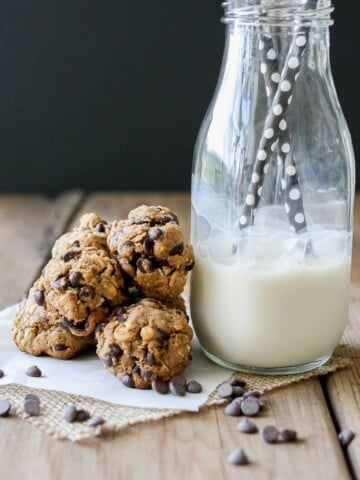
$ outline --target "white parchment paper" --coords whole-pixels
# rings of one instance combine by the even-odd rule
[[[198,411],[200,407],[207,399],[216,386],[230,376],[230,372],[214,364],[204,356],[196,338],[192,341],[193,349],[193,360],[191,365],[186,369],[185,374],[187,380],[198,380],[203,388],[202,394],[188,394],[184,397],[177,397],[170,394],[166,395],[161,395],[149,390],[130,389],[123,386],[109,371],[105,370],[95,353],[86,353],[70,360],[61,360],[48,357],[35,357],[19,351],[12,340],[11,331],[11,323],[18,306],[13,305],[0,312],[0,367],[6,375],[0,379],[0,394],[2,385],[15,383],[34,388],[59,391],[86,396],[121,405],[147,408],[176,409],[187,411]],[[36,364],[41,369],[43,376],[39,378],[34,378],[26,376],[25,372],[28,367]]]

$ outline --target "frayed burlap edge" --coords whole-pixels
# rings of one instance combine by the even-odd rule
[[[56,391],[46,390],[36,390],[16,384],[10,384],[0,387],[0,399],[8,399],[12,405],[11,414],[22,418],[53,437],[57,439],[67,439],[78,442],[98,437],[105,434],[118,432],[129,426],[149,421],[153,421],[183,413],[179,410],[146,408],[122,406],[94,399]],[[320,375],[324,375],[350,365],[351,360],[336,354],[324,365],[312,371],[300,374],[281,376],[267,376],[248,374],[238,374],[247,384],[247,390],[256,390],[263,393]],[[62,417],[63,408],[69,402],[89,411],[92,416],[98,415],[105,419],[105,424],[94,428],[88,426],[84,423],[67,423]],[[23,398],[28,393],[33,393],[39,396],[41,400],[41,411],[38,416],[30,417],[23,413]],[[208,408],[212,406],[224,404],[225,400],[218,397],[215,390],[200,409]]]

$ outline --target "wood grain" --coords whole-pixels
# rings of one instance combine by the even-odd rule
[[[197,414],[183,414],[177,417],[133,427],[118,435],[80,445],[55,441],[16,418],[0,419],[0,452],[1,478],[8,480],[58,480],[72,478],[79,480],[114,479],[201,479],[217,480],[238,478],[251,479],[309,480],[323,478],[334,480],[351,478],[344,456],[336,437],[336,432],[318,380],[314,379],[266,394],[269,409],[257,421],[259,425],[272,424],[287,426],[298,430],[303,441],[293,445],[266,445],[258,435],[248,436],[236,432],[237,419],[226,417],[221,408],[207,410]],[[72,206],[65,200],[60,208],[60,199],[51,201],[42,197],[15,198],[0,207],[1,219],[7,218],[2,229],[7,245],[0,250],[0,260],[6,262],[8,257],[17,257],[14,272],[10,274],[12,289],[8,285],[12,261],[8,261],[7,268],[0,271],[0,285],[5,287],[0,301],[5,305],[15,300],[37,273],[54,235],[61,233],[53,227],[60,224],[62,229],[74,212],[74,222],[84,211],[95,211],[108,219],[124,216],[127,211],[141,203],[166,204],[177,212],[188,233],[190,205],[188,195],[156,193],[108,194],[100,193],[88,196],[80,205],[81,197],[72,198]],[[225,460],[229,452],[238,446],[244,447],[253,463],[247,467],[232,467]],[[359,325],[359,307],[353,305],[353,326]],[[337,386],[341,395],[351,387],[338,381]],[[17,280],[19,268],[25,272],[25,279]],[[59,221],[54,221],[50,211],[58,212]],[[20,231],[24,237],[21,241],[13,239]],[[52,235],[44,235],[49,229],[52,224]],[[337,374],[330,381],[343,378]],[[34,228],[34,237],[28,234]]]
[[[355,212],[354,235],[353,247],[352,278],[351,299],[349,313],[349,320],[348,325],[341,343],[341,348],[344,355],[351,359],[351,367],[333,374],[328,377],[325,383],[331,406],[336,418],[338,429],[352,428],[356,434],[356,437],[345,451],[347,454],[356,478],[360,478],[360,197],[357,195]]]

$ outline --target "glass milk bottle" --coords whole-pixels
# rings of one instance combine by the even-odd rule
[[[348,311],[354,189],[354,159],[350,136],[334,87],[329,60],[329,29],[333,7],[328,0],[235,0],[225,2],[226,45],[219,81],[211,104],[201,127],[195,150],[192,179],[192,243],[197,257],[191,285],[191,316],[197,336],[206,355],[217,363],[235,369],[257,373],[282,374],[311,370],[327,361],[338,344],[345,329]]]

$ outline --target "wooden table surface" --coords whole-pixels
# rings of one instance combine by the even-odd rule
[[[310,479],[343,480],[360,477],[360,200],[355,212],[355,223],[351,299],[348,326],[343,340],[345,353],[352,358],[352,366],[321,379],[311,379],[264,395],[269,408],[265,417],[257,419],[260,425],[265,423],[288,426],[296,429],[303,440],[296,444],[280,445],[267,445],[257,436],[240,435],[235,429],[236,419],[224,415],[223,408],[213,408],[197,414],[186,414],[154,423],[137,425],[119,434],[83,445],[54,440],[22,420],[15,418],[0,421],[0,480],[49,480],[68,479],[85,480],[180,479],[276,479],[287,480]],[[0,308],[16,302],[29,287],[47,260],[55,238],[72,226],[83,212],[95,211],[107,219],[126,217],[128,210],[141,203],[164,204],[175,210],[189,234],[190,199],[188,194],[158,193],[97,193],[86,195],[80,192],[69,192],[54,198],[37,195],[0,195]],[[226,458],[230,451],[240,445],[247,451],[252,463],[247,468],[227,465]],[[336,439],[338,431],[350,426],[358,435],[345,451]]]

